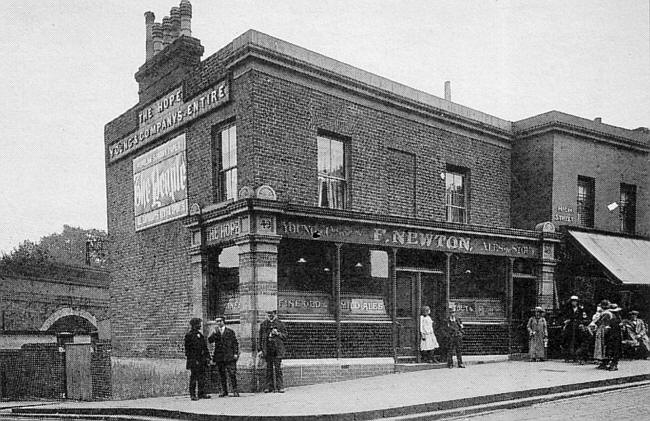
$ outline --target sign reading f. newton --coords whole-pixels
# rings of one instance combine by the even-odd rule
[[[110,145],[108,149],[109,162],[113,162],[130,152],[136,150],[159,137],[198,117],[203,114],[220,106],[229,100],[230,95],[228,82],[224,80],[188,101],[184,100],[182,88],[178,88],[168,93],[154,103],[142,109],[138,115],[138,130],[131,134]]]
[[[186,158],[185,154],[186,146],[185,135],[183,134],[134,159],[133,166],[135,231],[138,231],[182,217],[188,214],[188,205],[186,179]]]

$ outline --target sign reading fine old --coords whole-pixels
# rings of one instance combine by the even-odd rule
[[[110,163],[152,141],[157,138],[213,109],[217,108],[229,100],[229,83],[225,80],[218,83],[213,87],[186,102],[183,97],[183,92],[181,86],[169,93],[141,111],[138,115],[138,130],[130,135],[110,145],[108,151]]]
[[[134,159],[133,166],[135,231],[138,231],[188,215],[188,204],[186,178],[186,136],[182,134],[160,146]]]

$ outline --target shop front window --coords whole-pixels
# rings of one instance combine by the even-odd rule
[[[285,316],[315,317],[319,315],[333,317],[335,313],[337,254],[337,244],[314,241],[283,239],[278,248],[278,310]],[[345,244],[340,246],[341,311],[342,317],[387,317],[386,304],[388,273],[388,256],[385,251],[371,250],[366,246]]]
[[[456,254],[451,259],[450,276],[450,305],[454,306],[460,317],[467,320],[501,320],[505,318],[505,290],[507,275],[507,265],[506,258],[493,256],[469,255],[462,255]]]
[[[371,250],[367,246],[346,244],[341,247],[341,316],[353,318],[360,317],[387,317],[388,277],[388,256],[386,251],[380,250]]]

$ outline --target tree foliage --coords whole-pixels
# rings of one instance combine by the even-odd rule
[[[62,233],[54,233],[44,237],[37,243],[27,240],[23,241],[8,254],[4,254],[0,259],[0,265],[7,267],[42,265],[55,264],[105,266],[106,260],[105,244],[107,237],[105,231],[94,229],[85,229],[64,225]]]

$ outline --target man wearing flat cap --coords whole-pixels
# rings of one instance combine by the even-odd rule
[[[190,331],[185,335],[184,342],[184,346],[186,358],[186,369],[190,370],[189,388],[191,400],[206,399],[211,397],[205,393],[206,377],[207,368],[210,358],[209,352],[206,340],[201,330],[202,321],[199,317],[190,319]]]
[[[462,320],[456,316],[455,310],[455,306],[449,306],[449,316],[446,318],[444,326],[448,340],[447,347],[447,362],[448,368],[453,368],[453,354],[456,352],[458,368],[465,368],[465,367],[462,361],[462,340],[464,332]]]
[[[287,331],[284,323],[279,320],[277,314],[277,310],[271,310],[267,312],[267,319],[260,325],[259,336],[260,356],[264,358],[266,362],[266,386],[264,390],[265,393],[272,392],[284,393],[282,368],[281,363],[285,353],[285,346],[284,342],[287,337]]]

